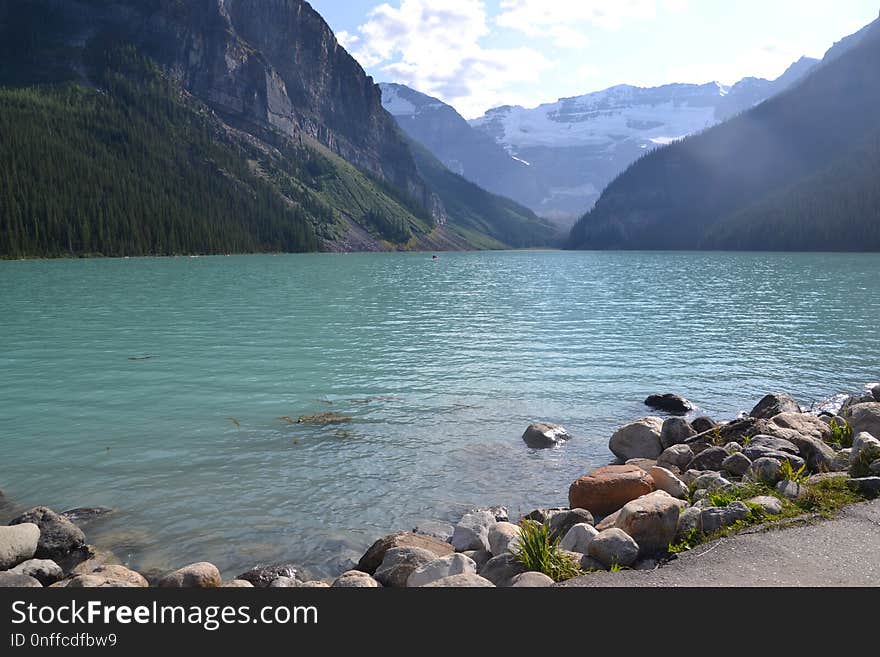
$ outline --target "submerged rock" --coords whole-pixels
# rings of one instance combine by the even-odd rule
[[[688,400],[681,396],[676,394],[667,393],[667,394],[652,395],[647,398],[644,403],[649,407],[665,411],[670,413],[683,414],[687,413],[693,409],[693,405]]]

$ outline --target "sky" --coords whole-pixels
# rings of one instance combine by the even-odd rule
[[[657,86],[674,82],[731,84],[747,76],[774,79],[802,55],[820,58],[834,43],[878,18],[879,0],[576,0],[309,0],[313,7],[323,15],[341,42],[377,82],[399,82],[436,97],[456,107],[466,118],[476,118],[490,108],[508,104],[529,107],[622,84]]]

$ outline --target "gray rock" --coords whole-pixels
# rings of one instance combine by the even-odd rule
[[[692,495],[692,498],[695,504],[702,501],[707,500],[711,492],[707,489],[695,489]]]
[[[487,550],[491,551],[488,538],[490,527],[496,523],[495,516],[488,512],[478,512],[465,515],[455,527],[452,538],[452,545],[456,552],[475,550]]]
[[[858,404],[848,407],[844,412],[844,416],[852,428],[855,436],[865,431],[876,438],[880,439],[880,402]]]
[[[880,383],[876,384],[873,384],[872,388],[871,386],[871,391],[874,398],[876,402],[880,402]]]
[[[819,418],[809,414],[799,413],[784,413],[772,418],[772,423],[776,426],[785,429],[790,429],[803,436],[809,437],[822,442],[830,442],[832,436],[832,432],[829,424],[824,422]]]
[[[753,462],[746,473],[745,478],[751,481],[764,483],[773,486],[781,480],[781,464],[779,460],[768,458],[761,458]]]
[[[425,588],[431,587],[440,588],[487,588],[496,586],[492,582],[479,575],[471,574],[459,574],[438,580],[425,585]]]
[[[657,461],[655,459],[637,458],[635,459],[630,459],[626,461],[625,465],[631,465],[640,468],[646,472],[652,467],[656,465]]]
[[[639,547],[636,541],[624,531],[618,528],[612,528],[601,532],[591,542],[589,548],[589,555],[597,560],[605,566],[609,568],[616,564],[625,567],[631,566],[637,559],[639,555]]]
[[[551,540],[560,539],[565,536],[572,527],[579,524],[595,525],[594,516],[587,509],[573,509],[571,510],[556,514],[551,517],[549,524],[551,532]]]
[[[740,453],[743,451],[743,447],[740,443],[736,442],[729,442],[724,446],[724,450],[731,455],[735,453]]]
[[[709,447],[695,456],[686,469],[709,471],[720,471],[724,461],[729,455],[725,449],[721,447]]]
[[[374,573],[381,563],[387,551],[396,547],[417,547],[429,550],[439,557],[446,556],[454,551],[452,546],[448,543],[432,536],[422,535],[406,532],[400,532],[385,536],[375,541],[362,557],[357,565],[357,570],[370,574]]]
[[[800,413],[801,409],[797,402],[789,395],[782,393],[766,395],[752,410],[749,414],[750,417],[758,419],[770,419],[782,413]]]
[[[743,453],[754,462],[763,458],[775,459],[781,463],[787,461],[796,472],[805,465],[805,461],[801,458],[790,453],[777,451],[762,447],[747,447]]]
[[[699,417],[690,422],[692,427],[698,434],[700,434],[711,431],[719,425],[715,421],[708,417],[702,416],[704,417]]]
[[[62,512],[60,515],[70,520],[75,523],[83,523],[114,513],[114,509],[103,507],[81,507]]]
[[[375,573],[375,579],[385,586],[396,588],[406,588],[409,576],[419,568],[437,559],[436,555],[432,552],[422,548],[408,547],[406,548],[393,548],[387,552],[383,561]]]
[[[880,477],[866,477],[850,479],[847,484],[850,488],[867,497],[877,497],[880,493]]]
[[[542,508],[536,509],[523,516],[523,519],[530,520],[543,524],[549,523],[552,518],[561,513],[568,512],[568,508],[560,508]]]
[[[625,462],[630,459],[638,458],[657,459],[663,450],[660,441],[660,435],[662,430],[663,420],[656,417],[647,417],[623,426],[615,432],[609,443],[609,448],[615,456]]]
[[[667,394],[652,395],[647,398],[644,403],[649,407],[670,413],[681,414],[685,414],[692,410],[693,406],[688,400],[677,394],[665,393]]]
[[[852,448],[846,448],[839,451],[835,456],[835,458],[832,464],[832,472],[841,473],[846,472],[849,470],[851,463]]]
[[[867,476],[871,473],[869,465],[880,457],[880,441],[871,434],[866,432],[861,432],[855,436],[850,454],[850,464],[849,471],[852,476],[858,478]]]
[[[250,583],[256,588],[269,588],[274,581],[279,578],[291,578],[296,579],[298,574],[298,568],[292,564],[285,564],[283,565],[261,565],[237,576],[236,579],[246,581]]]
[[[461,554],[453,554],[430,562],[421,566],[412,572],[407,579],[406,586],[410,588],[420,587],[435,581],[456,575],[477,573],[477,564],[471,559]]]
[[[604,518],[594,526],[600,532],[610,529],[615,527],[620,514],[620,509]]]
[[[245,580],[235,579],[221,585],[221,588],[254,588],[253,584]]]
[[[427,521],[419,523],[411,532],[418,535],[430,536],[445,542],[450,542],[455,528],[451,524],[438,521]]]
[[[702,533],[703,529],[702,524],[702,509],[691,507],[683,510],[679,517],[676,533],[675,541],[679,542],[687,538],[693,533]]]
[[[778,452],[783,452],[800,456],[799,448],[792,442],[785,439],[767,435],[757,435],[752,438],[745,449],[758,447]]]
[[[545,588],[552,587],[555,583],[553,579],[543,573],[533,572],[526,572],[515,577],[511,582],[511,588]]]
[[[747,500],[747,503],[761,507],[766,515],[774,516],[782,513],[783,507],[782,502],[774,496],[758,496]]]
[[[745,503],[739,500],[736,500],[729,505],[726,509],[727,515],[727,522],[731,525],[736,522],[745,520],[749,518],[751,514],[751,511]]]
[[[702,510],[700,520],[704,534],[710,535],[739,521],[744,520],[750,516],[750,511],[746,504],[740,501],[735,501],[727,507],[710,507]]]
[[[676,445],[685,443],[688,439],[697,435],[697,431],[683,418],[679,417],[673,417],[665,420],[662,425],[660,437],[661,445],[664,450]]]
[[[704,475],[717,475],[719,474],[711,471],[691,470],[686,470],[681,478],[689,487],[693,487],[693,486],[697,479]]]
[[[711,491],[723,489],[731,485],[731,482],[715,471],[700,476],[691,484],[691,488],[695,490],[704,489]]]
[[[789,439],[796,444],[799,450],[801,455],[806,462],[808,469],[812,472],[825,472],[831,470],[836,454],[833,449],[823,441],[814,437],[806,435],[793,435]]]
[[[84,533],[71,521],[46,507],[36,507],[13,519],[9,524],[14,525],[25,523],[34,523],[40,530],[40,537],[35,555],[38,558],[59,561],[63,560],[73,553],[87,553]]]
[[[478,571],[480,576],[489,580],[497,587],[509,587],[516,576],[526,572],[526,568],[510,554],[506,554],[494,557],[490,560]]]
[[[664,451],[657,460],[657,466],[668,469],[672,466],[682,472],[686,471],[688,464],[694,459],[694,453],[690,446],[683,444],[671,446]]]
[[[326,582],[322,581],[316,581],[312,580],[314,581],[298,582],[298,588],[330,588],[330,584]]]
[[[582,555],[588,553],[589,545],[592,541],[600,532],[591,525],[585,524],[576,525],[570,529],[562,539],[559,544],[560,549],[568,551],[580,553]]]
[[[475,562],[477,566],[478,572],[493,556],[488,550],[479,550],[477,551],[468,551],[461,553]]]
[[[492,525],[489,531],[489,537],[490,552],[495,556],[512,551],[519,544],[521,537],[521,527],[507,522],[499,522]]]
[[[44,586],[48,586],[62,579],[64,575],[62,568],[52,560],[35,559],[31,559],[20,564],[10,570],[10,572],[35,578]]]
[[[299,584],[295,578],[282,576],[277,578],[269,584],[268,588],[297,588]]]
[[[9,571],[0,571],[0,588],[42,588],[42,584],[36,579],[32,577]]]
[[[119,564],[111,564],[103,563],[93,560],[89,560],[76,566],[70,574],[77,576],[88,576],[106,581],[99,586],[113,586],[114,583],[119,582],[142,588],[149,588],[149,583],[145,577],[139,573]],[[87,586],[97,585],[93,580]]]
[[[734,476],[741,477],[746,473],[752,462],[746,455],[740,452],[736,452],[727,457],[722,463],[722,469]]]
[[[381,587],[378,581],[369,574],[361,571],[354,570],[345,572],[332,583],[331,588],[377,588]]]
[[[492,507],[477,508],[470,511],[470,513],[480,513],[485,512],[490,514],[495,518],[496,522],[508,522],[510,521],[508,508],[503,506],[494,506]]]
[[[588,555],[583,555],[580,562],[580,568],[587,573],[605,571],[609,569],[596,559]]]
[[[222,586],[222,579],[216,566],[208,562],[199,562],[184,567],[171,573],[160,579],[157,585],[160,588],[214,588]]]
[[[654,481],[655,488],[665,492],[677,499],[687,499],[689,494],[688,486],[680,479],[667,469],[657,466],[653,466],[648,472],[651,477]]]
[[[873,461],[869,466],[869,470],[872,475],[880,475],[880,459]]]
[[[534,423],[527,428],[522,437],[527,446],[534,449],[543,449],[554,448],[571,439],[571,436],[565,428],[558,425],[543,423]]]
[[[807,493],[807,491],[805,487],[800,484],[790,480],[783,480],[776,484],[775,490],[786,498],[794,500],[798,499]]]
[[[5,571],[33,558],[37,550],[40,534],[39,527],[31,522],[14,526],[0,526],[0,571]]]
[[[634,539],[639,547],[639,557],[646,557],[665,550],[675,537],[681,510],[687,504],[663,491],[657,491],[627,504],[622,509],[616,525]]]

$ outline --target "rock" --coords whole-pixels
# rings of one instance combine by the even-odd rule
[[[690,446],[683,444],[671,446],[664,451],[657,460],[657,466],[668,469],[672,466],[683,472],[687,469],[687,465],[694,459],[694,453]]]
[[[534,423],[527,428],[522,437],[527,446],[534,449],[543,449],[554,448],[571,439],[571,436],[565,428],[558,425],[543,423]]]
[[[432,552],[422,548],[407,547],[405,548],[394,548],[386,552],[385,558],[375,573],[375,579],[385,586],[396,588],[405,588],[409,577],[415,570],[437,559],[436,555]]]
[[[429,536],[436,538],[444,542],[450,543],[455,528],[451,524],[437,521],[429,521],[421,523],[412,530],[413,534]]]
[[[69,579],[60,581],[52,585],[54,587],[62,587],[74,589],[81,588],[142,588],[140,585],[124,580],[120,580],[96,574],[86,574],[82,575],[77,575]]]
[[[461,554],[454,554],[435,560],[421,566],[412,572],[407,579],[406,586],[410,588],[420,587],[435,581],[456,575],[477,573],[477,564],[471,559]]]
[[[679,395],[666,393],[668,394],[652,395],[647,398],[644,403],[648,407],[674,414],[685,414],[693,409],[693,405],[687,400]]]
[[[690,438],[696,436],[698,432],[683,418],[674,417],[664,421],[661,430],[660,438],[661,444],[664,450],[676,445],[683,444]]]
[[[869,469],[872,475],[880,475],[880,459],[877,459],[870,464]]]
[[[805,461],[800,457],[787,452],[781,452],[762,447],[750,447],[745,449],[743,453],[754,462],[762,458],[775,459],[781,463],[787,461],[795,471],[799,470],[805,465]]]
[[[832,435],[830,426],[819,418],[811,415],[800,413],[784,413],[773,417],[771,421],[778,427],[793,430],[800,434],[822,442],[830,442]]]
[[[490,549],[489,551],[495,556],[511,551],[513,547],[519,544],[521,536],[521,527],[507,522],[497,522],[491,526],[488,537]],[[450,575],[459,573],[449,573]]]
[[[298,583],[298,588],[330,588],[330,584],[326,582],[320,581],[309,581],[305,582]]]
[[[726,508],[727,525],[731,525],[739,521],[747,520],[751,515],[751,511],[745,503],[737,499]]]
[[[694,532],[698,533],[702,533],[702,509],[691,507],[683,510],[679,517],[678,525],[676,531],[675,542],[680,542],[690,537]]]
[[[526,572],[526,568],[510,554],[506,554],[494,557],[479,570],[479,575],[488,580],[498,587],[509,587],[516,576]]]
[[[744,454],[740,452],[730,454],[722,463],[722,470],[729,473],[734,476],[738,477],[742,477],[751,465],[752,461]]]
[[[855,436],[850,454],[850,464],[849,471],[852,476],[856,478],[864,477],[870,475],[870,464],[880,457],[880,441],[871,434],[866,432],[861,432]]]
[[[695,489],[692,495],[693,500],[695,505],[709,498],[710,492],[708,489]]]
[[[455,527],[452,538],[452,545],[456,552],[462,552],[472,550],[487,550],[491,551],[488,538],[490,527],[496,523],[495,516],[488,512],[467,513]]]
[[[549,526],[551,533],[551,540],[560,539],[565,536],[572,527],[579,524],[587,524],[592,526],[596,523],[591,513],[585,509],[578,508],[556,514],[550,519]]]
[[[716,422],[710,418],[705,416],[703,417],[699,417],[690,422],[691,427],[699,434],[711,431],[718,426]]]
[[[608,568],[595,558],[588,555],[582,555],[580,563],[580,568],[587,573],[606,571]]]
[[[871,434],[876,438],[880,439],[880,402],[858,404],[848,407],[842,414],[852,428],[854,435],[864,432]]]
[[[494,556],[489,551],[483,550],[479,550],[477,551],[468,551],[461,553],[475,562],[477,566],[478,571]]]
[[[545,588],[552,587],[555,583],[553,579],[543,573],[533,572],[527,572],[513,578],[511,585],[512,588]]]
[[[223,584],[221,588],[254,588],[253,584],[248,581],[239,579],[235,579]]]
[[[85,536],[82,530],[69,520],[46,507],[36,507],[13,519],[9,524],[14,525],[25,523],[33,523],[40,529],[40,537],[35,555],[37,558],[61,561],[73,553],[86,552]]]
[[[715,507],[710,507],[702,510],[700,520],[704,534],[710,535],[741,520],[748,518],[750,514],[750,510],[743,502],[735,501],[725,508]]]
[[[535,509],[523,517],[524,520],[531,520],[543,524],[548,524],[550,520],[558,514],[569,511],[569,509],[560,507],[558,508],[545,508]]]
[[[639,556],[645,557],[665,550],[674,540],[681,511],[686,504],[663,491],[658,491],[629,503],[622,508],[616,526],[632,537],[639,546]]]
[[[682,499],[687,499],[689,492],[688,486],[681,480],[668,470],[658,466],[654,466],[648,472],[654,482],[654,485],[657,490],[664,491],[675,498]]]
[[[495,584],[481,576],[472,574],[459,574],[438,580],[425,585],[425,588],[430,587],[463,588],[482,588],[495,587]]]
[[[298,588],[298,582],[295,578],[291,577],[279,576],[274,581],[269,584],[268,588]]]
[[[331,588],[377,588],[381,587],[378,581],[369,574],[358,570],[354,570],[345,572],[332,583]]]
[[[760,458],[753,462],[746,473],[745,478],[751,481],[764,483],[773,486],[781,480],[781,464],[779,460],[768,458]]]
[[[851,463],[852,448],[845,448],[836,453],[832,466],[831,471],[835,473],[843,473],[849,470]]]
[[[36,578],[11,571],[0,571],[0,588],[42,588],[42,584]]]
[[[639,553],[639,546],[631,536],[619,528],[612,528],[601,532],[591,541],[589,548],[589,556],[594,558],[608,568],[617,565],[625,567],[631,566],[637,560]]]
[[[722,468],[722,464],[729,455],[725,449],[721,447],[709,447],[695,456],[686,469],[702,470],[705,471],[720,471]]]
[[[491,514],[495,518],[496,522],[510,522],[509,513],[507,507],[499,506],[494,507],[478,508],[471,511],[471,513],[476,513],[485,512]]]
[[[73,572],[79,575],[90,575],[102,577],[108,580],[125,582],[133,586],[143,588],[149,587],[149,582],[143,575],[124,566],[116,564],[97,564],[88,569],[76,567]]]
[[[758,419],[770,419],[782,413],[800,413],[801,409],[797,402],[789,395],[780,393],[767,395],[757,404],[749,414],[750,417]]]
[[[82,507],[62,512],[60,515],[75,523],[80,523],[87,522],[99,517],[114,513],[114,509],[103,507]]]
[[[626,425],[620,428],[612,437],[609,443],[609,448],[616,457],[625,462],[630,459],[639,458],[656,459],[663,451],[660,441],[660,435],[662,430],[663,420],[656,417],[648,417]]]
[[[783,510],[783,506],[781,501],[775,497],[771,496],[758,496],[747,500],[747,504],[752,504],[761,507],[766,515],[774,516],[781,514]]]
[[[296,579],[298,568],[291,564],[268,566],[270,565],[260,565],[242,574],[238,575],[236,579],[250,582],[256,588],[269,588],[272,583],[277,579],[281,577]]]
[[[559,543],[559,548],[567,551],[580,553],[582,555],[588,553],[589,545],[592,541],[600,532],[591,525],[585,523],[572,526]]]
[[[652,467],[656,465],[657,461],[653,459],[646,459],[638,458],[626,461],[625,465],[629,465],[641,468],[643,470],[646,472]]]
[[[32,559],[20,564],[8,571],[10,572],[35,578],[44,586],[48,586],[60,580],[64,577],[63,571],[59,565],[52,560]]]
[[[850,479],[847,484],[851,489],[867,497],[873,498],[880,495],[880,477],[875,476],[873,477],[866,477]]]
[[[36,552],[40,537],[40,528],[34,523],[24,523],[13,526],[0,526],[0,571],[5,571],[33,558]]]
[[[749,441],[747,446],[744,450],[755,448],[761,448],[772,451],[783,452],[799,456],[800,451],[796,444],[789,440],[767,435],[756,435]]]
[[[730,455],[736,453],[740,453],[743,451],[743,447],[740,443],[736,442],[729,442],[724,446],[724,450]]]
[[[874,398],[876,402],[880,402],[880,383],[876,384],[873,384],[872,388],[871,386],[871,391]]]
[[[810,476],[806,481],[806,485],[812,486],[827,480],[841,478],[849,478],[849,475],[845,472],[833,472],[831,473],[821,473]]]
[[[412,533],[394,533],[386,536],[376,541],[367,551],[360,560],[357,566],[357,570],[372,575],[382,562],[386,553],[390,549],[400,547],[417,547],[429,550],[438,557],[442,557],[452,553],[454,549],[450,544],[430,536],[419,535]]]
[[[796,444],[809,470],[814,473],[831,471],[836,455],[835,451],[827,444],[821,440],[811,436],[802,435],[791,435],[790,440]]]
[[[700,476],[691,484],[691,488],[694,490],[704,489],[709,491],[713,491],[723,489],[731,485],[731,482],[718,473],[716,472],[709,472]]]
[[[213,564],[206,562],[200,562],[186,566],[171,573],[160,579],[157,585],[160,588],[213,588],[220,587],[222,583],[219,571]]]
[[[569,489],[569,501],[572,508],[588,509],[594,516],[604,516],[619,510],[625,503],[654,491],[654,485],[650,475],[637,466],[607,466],[594,470],[575,481]]]
[[[807,491],[805,487],[800,484],[790,480],[783,480],[778,482],[775,488],[776,491],[788,499],[795,500],[805,495]]]

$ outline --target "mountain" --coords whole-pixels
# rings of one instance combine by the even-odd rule
[[[469,124],[521,162],[528,163],[529,185],[519,182],[509,185],[506,171],[483,170],[482,175],[488,189],[499,192],[497,185],[503,185],[510,196],[543,216],[574,219],[592,206],[605,186],[633,162],[650,150],[706,129],[769,98],[796,83],[818,63],[804,57],[775,81],[747,78],[730,87],[715,82],[703,85],[674,84],[653,88],[645,88],[623,85],[573,98],[567,98],[532,109],[508,106],[493,109]],[[410,126],[415,120],[431,121],[435,115],[419,113],[405,122],[394,112],[407,133],[416,138],[433,129],[424,127],[417,131]],[[437,155],[445,162],[459,159],[455,152]],[[431,143],[458,143],[458,139],[448,141],[435,134]],[[475,180],[473,172],[465,170],[463,175]]]
[[[470,227],[458,227],[420,173],[406,137],[382,106],[380,90],[339,43],[323,19],[304,0],[0,0],[0,117],[5,143],[0,155],[0,256],[85,254],[136,255],[155,253],[291,250],[364,250],[395,248],[471,248]]]
[[[646,155],[607,187],[593,210],[573,228],[570,241],[573,248],[669,249],[712,248],[806,250],[880,250],[880,206],[877,191],[878,142],[880,138],[880,75],[880,21],[874,22],[842,51],[838,46],[809,75],[793,88],[714,128]]]

